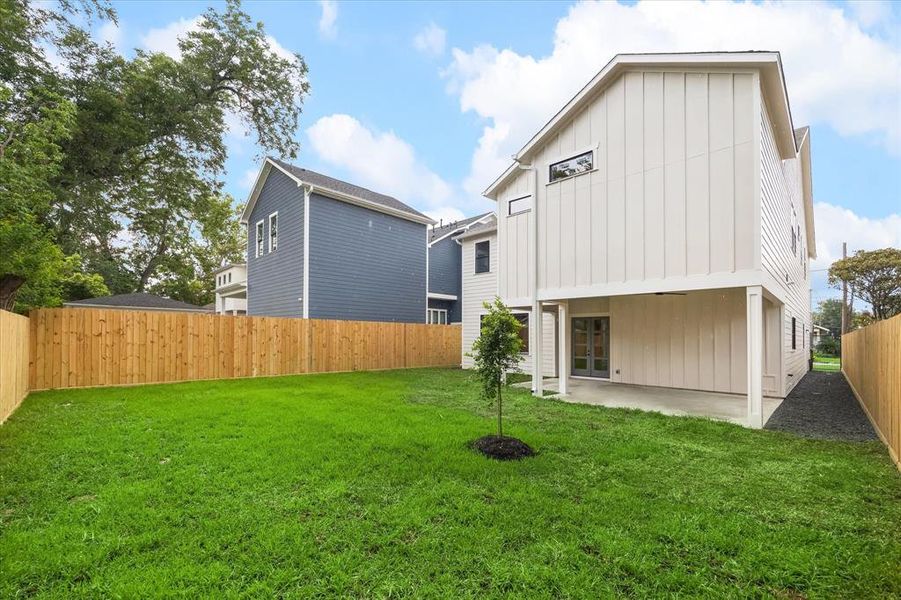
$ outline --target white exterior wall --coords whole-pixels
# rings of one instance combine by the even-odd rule
[[[463,368],[473,368],[473,359],[466,355],[472,352],[472,344],[479,336],[480,316],[485,312],[482,305],[486,301],[491,302],[498,294],[498,266],[499,262],[498,239],[495,231],[485,235],[462,239],[462,345],[463,353],[462,364]],[[552,314],[544,314],[543,322],[544,375],[549,376],[555,375],[555,320]],[[486,240],[490,241],[490,272],[478,274],[474,272],[475,243]],[[519,368],[527,373],[532,370],[531,354],[525,354]]]
[[[538,167],[538,294],[541,299],[585,297],[639,291],[632,283],[648,289],[700,289],[712,274],[735,275],[723,280],[737,287],[759,264],[756,236],[759,231],[755,176],[758,157],[755,138],[758,121],[759,79],[757,72],[695,72],[658,70],[626,72],[600,91],[587,107],[568,121],[552,139],[532,153],[532,163]],[[507,201],[531,193],[531,171],[522,171],[498,192],[499,238],[504,249],[500,294],[507,302],[530,295],[528,237],[531,212],[507,218]],[[548,165],[596,147],[594,171],[548,185]]]
[[[764,104],[762,104],[761,129],[761,266],[771,278],[767,288],[784,306],[782,318],[783,332],[782,346],[784,395],[788,394],[808,370],[809,342],[803,332],[811,329],[810,298],[810,279],[807,237],[805,229],[805,210],[802,187],[800,158],[782,160],[776,148],[772,124]],[[791,229],[799,226],[801,235],[797,245],[797,254],[791,251]],[[791,348],[791,318],[796,317],[797,335],[796,350]],[[805,263],[808,264],[805,277]]]
[[[740,288],[690,292],[685,295],[662,295],[618,296],[610,298],[611,358],[611,380],[617,382],[743,394],[747,392],[747,339],[745,290]]]

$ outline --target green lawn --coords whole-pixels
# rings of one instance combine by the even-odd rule
[[[899,597],[901,591],[901,478],[880,444],[812,441],[727,424],[532,399],[525,391],[508,391],[508,429],[535,447],[539,456],[517,463],[492,462],[468,450],[467,441],[492,431],[492,414],[466,373],[454,370],[414,370],[33,393],[0,430],[0,597],[38,596],[57,597],[334,597],[580,597],[690,595],[718,597]]]
[[[841,361],[840,357],[815,353],[814,358],[813,371],[837,372],[841,370]]]

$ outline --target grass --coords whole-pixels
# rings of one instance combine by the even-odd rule
[[[748,430],[730,424],[541,400],[517,390],[508,391],[506,428],[538,450],[538,457],[515,463],[492,462],[467,449],[466,442],[493,430],[492,412],[467,374],[454,370],[414,370],[33,393],[0,430],[0,597],[272,597],[518,597],[700,596],[723,597],[898,597],[901,593],[901,478],[880,443],[848,443],[802,440],[786,434]]]
[[[814,353],[813,371],[836,372],[841,371],[841,361],[840,357],[831,355],[826,355],[818,353]]]

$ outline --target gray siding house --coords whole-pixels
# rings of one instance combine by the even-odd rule
[[[247,314],[330,319],[411,322],[425,322],[427,315],[428,227],[433,220],[394,198],[268,157],[262,167],[241,219],[247,227]]]
[[[462,319],[462,247],[456,237],[475,225],[483,223],[493,215],[493,213],[486,213],[444,225],[434,227],[430,230],[428,249],[429,256],[428,323],[460,323]]]

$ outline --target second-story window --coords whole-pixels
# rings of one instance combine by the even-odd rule
[[[796,350],[796,318],[792,316],[791,323],[791,346],[792,350]]]
[[[476,274],[482,273],[486,273],[490,271],[490,241],[483,241],[475,244],[475,268],[474,270]]]
[[[278,212],[269,215],[269,252],[273,252],[277,249],[278,241]]]
[[[794,227],[791,227],[791,246],[793,254],[797,255],[797,240],[796,233]]]
[[[530,196],[526,196],[526,197],[510,200],[508,206],[508,216],[512,216],[529,210],[531,198]]]
[[[259,221],[256,225],[256,239],[255,237],[256,256],[259,257],[264,254],[264,221]]]
[[[549,183],[562,179],[588,172],[593,169],[593,150],[579,155],[551,164],[549,168]]]

